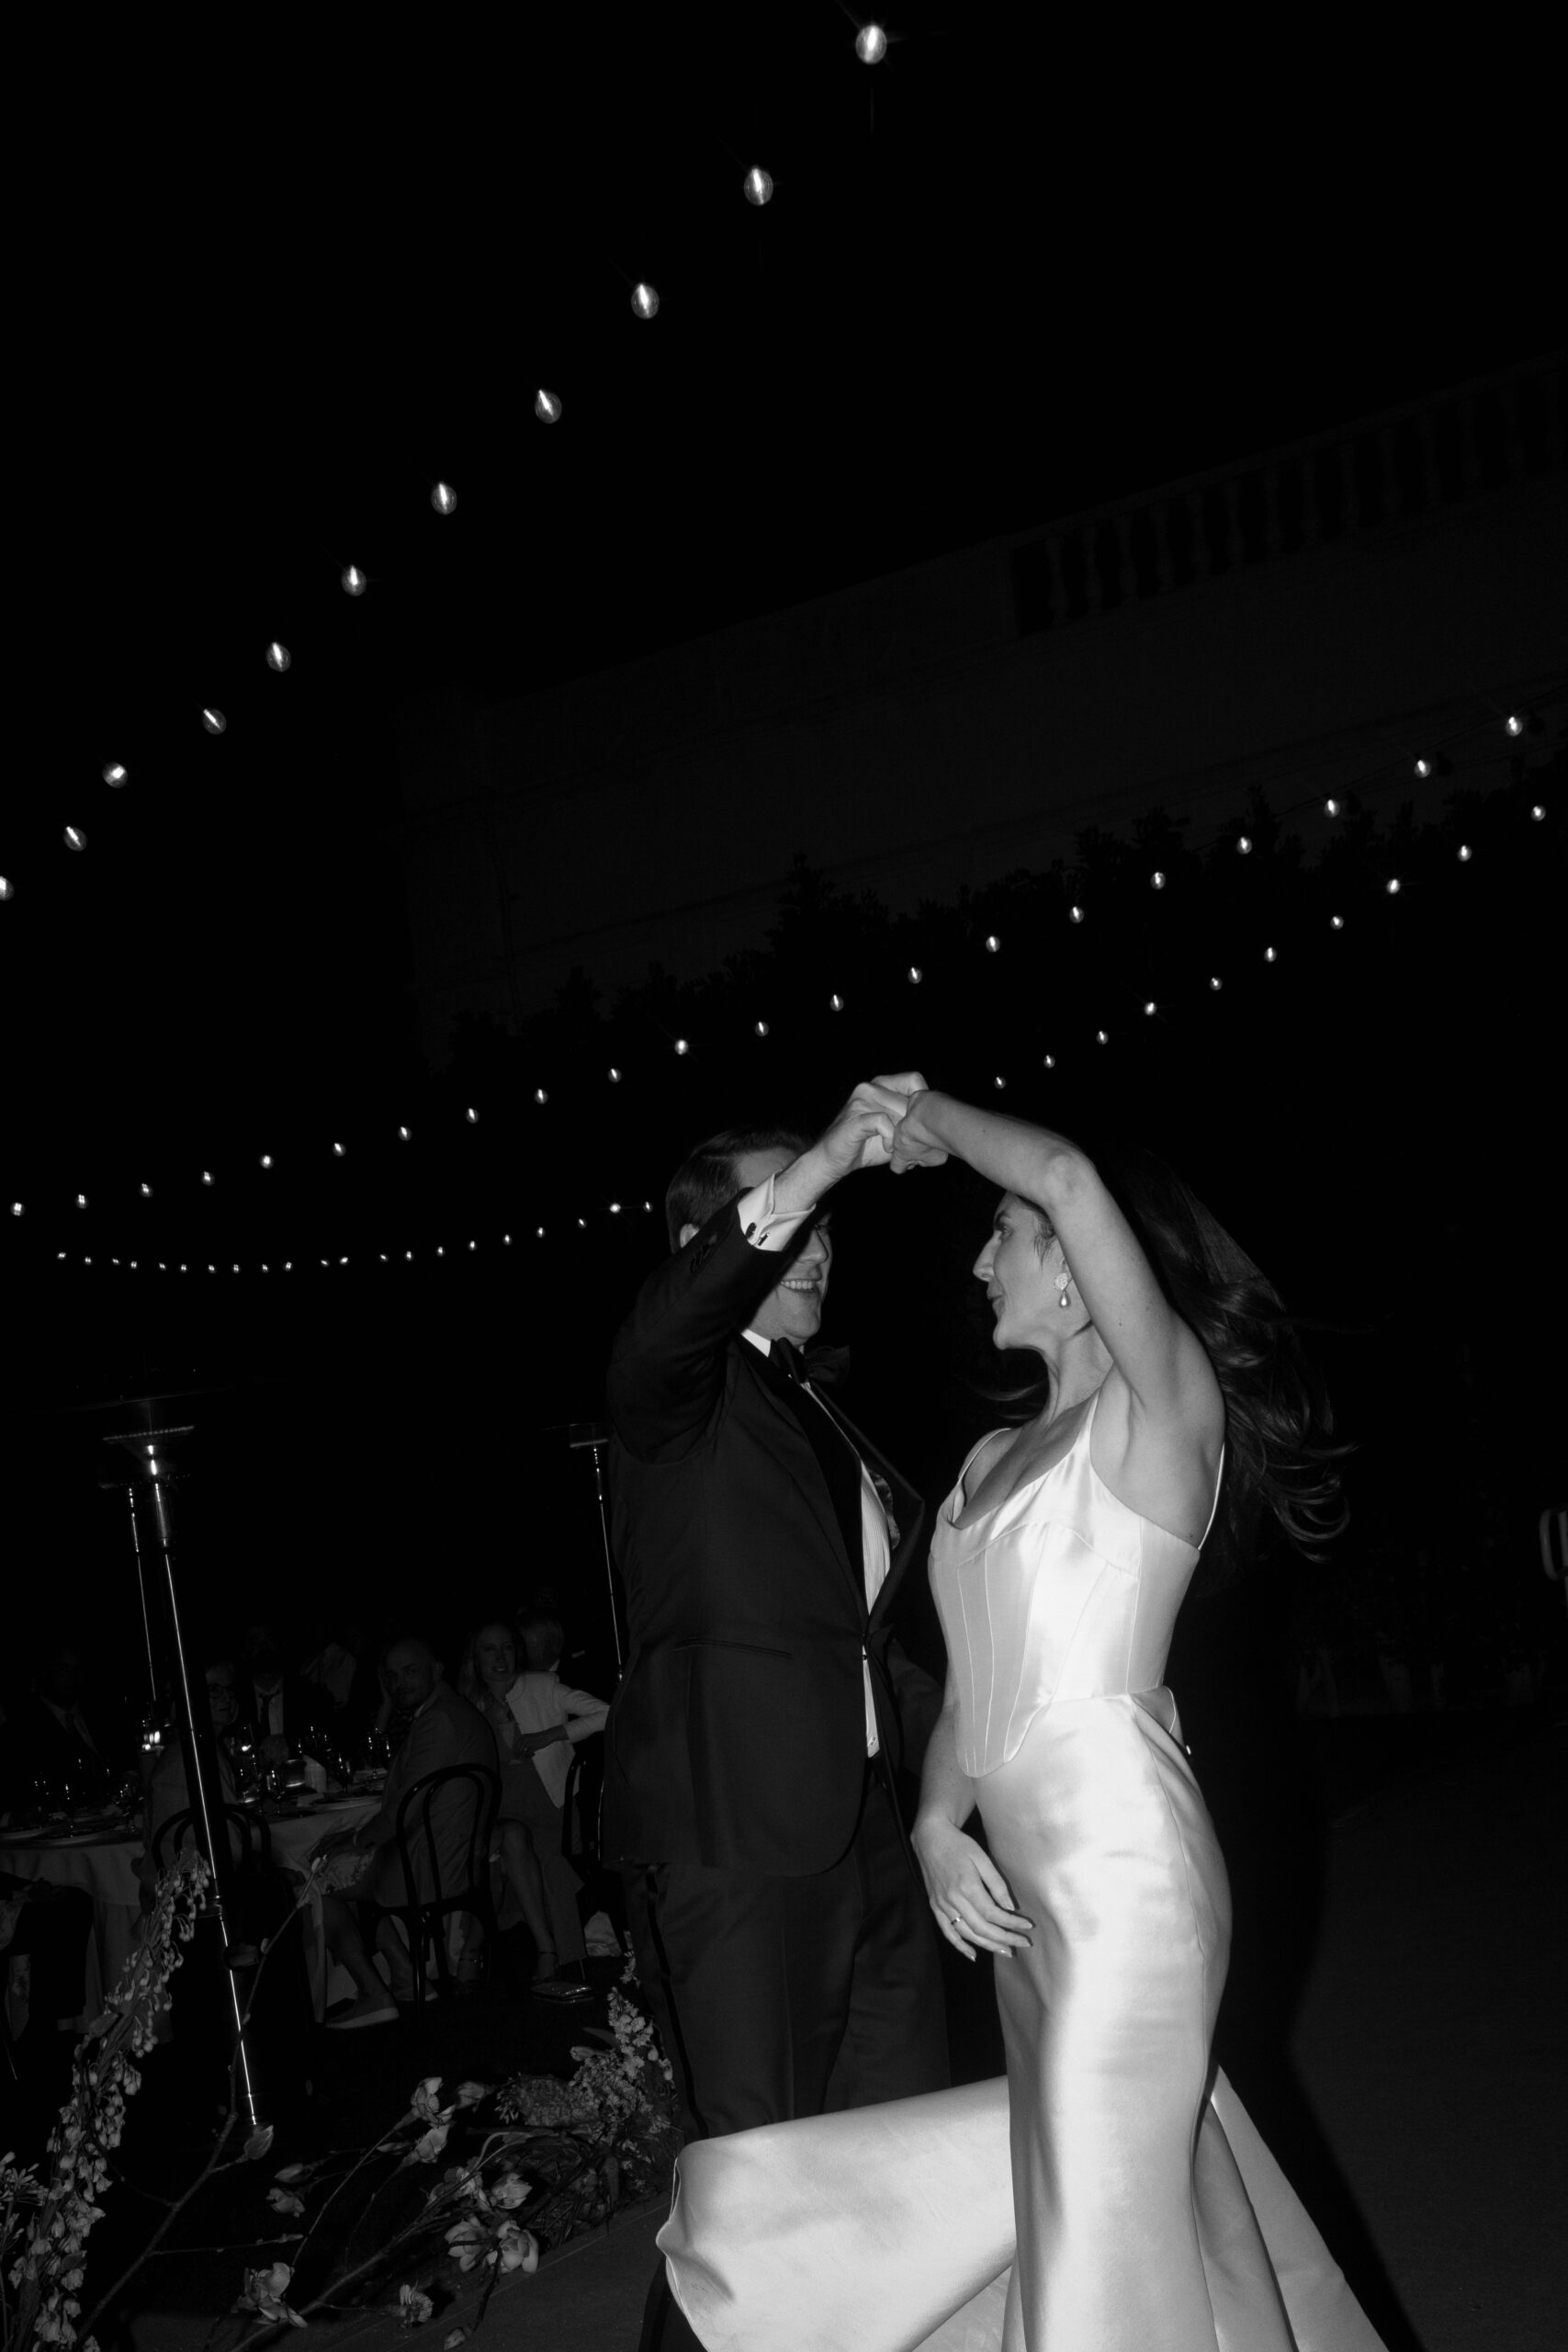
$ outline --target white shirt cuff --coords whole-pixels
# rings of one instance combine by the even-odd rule
[[[741,1196],[736,1206],[744,1238],[753,1248],[777,1252],[786,1247],[803,1225],[816,1215],[816,1203],[797,1212],[781,1213],[774,1208],[775,1177],[771,1174],[763,1182]]]

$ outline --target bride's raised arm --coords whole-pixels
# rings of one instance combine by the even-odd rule
[[[935,1164],[953,1155],[1043,1215],[1056,1238],[1085,1310],[1126,1385],[1140,1419],[1165,1431],[1181,1433],[1215,1455],[1224,1430],[1224,1408],[1215,1374],[1201,1343],[1168,1301],[1127,1218],[1089,1157],[1067,1138],[1011,1117],[966,1104],[932,1089],[910,1092],[907,1114],[895,1132],[890,1158],[895,1173]]]

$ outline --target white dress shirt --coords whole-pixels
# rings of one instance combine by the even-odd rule
[[[807,1379],[799,1384],[823,1410],[837,1438],[853,1455],[859,1475],[863,1564],[867,1611],[872,1608],[890,1568],[891,1548],[886,1513],[864,1463]],[[742,1197],[737,1206],[743,1233],[751,1247],[774,1252],[784,1250],[804,1223],[816,1215],[815,1205],[797,1213],[778,1213],[773,1206],[774,1179],[772,1175]],[[880,1750],[869,1664],[863,1647],[867,1756],[875,1756]],[[741,1335],[763,1355],[771,1354],[772,1341],[748,1327]]]

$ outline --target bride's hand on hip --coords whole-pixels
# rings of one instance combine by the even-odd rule
[[[943,1937],[972,1962],[978,1948],[1004,1957],[1031,1945],[1032,1922],[1016,1909],[1006,1881],[982,1846],[951,1823],[927,1815],[917,1821],[911,1839],[931,1904]]]

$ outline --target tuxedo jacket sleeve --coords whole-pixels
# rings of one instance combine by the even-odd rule
[[[784,1271],[790,1254],[753,1250],[729,1205],[651,1275],[616,1341],[608,1379],[615,1550],[626,1581],[630,1650],[606,1731],[605,1859],[631,1862],[690,1861],[787,1876],[822,1871],[839,1860],[854,1836],[866,1758],[863,1659],[870,1659],[885,1746],[900,1738],[886,1661],[886,1610],[919,1532],[919,1499],[895,1471],[891,1476],[903,1538],[872,1619],[865,1604],[858,1537],[829,1484],[836,1436],[808,1424],[784,1374],[739,1336]]]

